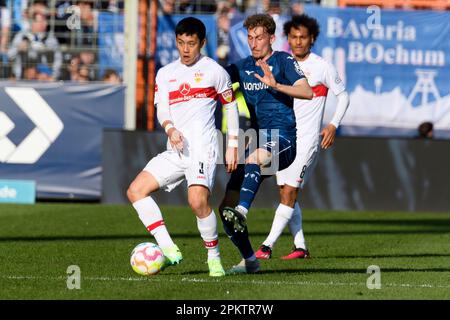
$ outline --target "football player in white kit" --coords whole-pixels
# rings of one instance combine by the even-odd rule
[[[227,111],[228,121],[228,147],[226,153],[227,172],[235,171],[237,160],[238,111],[233,94],[231,82],[228,74],[217,62],[199,53],[206,42],[206,28],[199,19],[188,17],[178,23],[175,30],[176,43],[180,58],[160,69],[157,74],[155,99],[158,120],[168,136],[167,150],[154,157],[137,176],[127,190],[127,196],[147,229],[154,237],[166,257],[166,266],[181,263],[182,255],[178,247],[171,238],[166,228],[160,209],[150,194],[162,188],[169,192],[186,178],[188,187],[188,202],[197,217],[197,225],[208,254],[209,276],[225,276],[220,257],[216,216],[209,203],[209,198],[213,185],[218,154],[218,145],[214,113],[219,98]]]
[[[309,84],[313,90],[314,96],[312,100],[305,100],[295,99],[294,104],[297,132],[297,155],[292,165],[276,174],[277,183],[280,187],[280,203],[275,213],[274,220],[269,234],[256,253],[257,259],[267,259],[271,258],[273,247],[287,224],[294,238],[294,251],[281,258],[286,260],[308,258],[309,254],[304,237],[302,226],[302,216],[300,206],[296,200],[299,190],[303,188],[315,167],[320,147],[327,149],[333,145],[337,129],[349,105],[349,96],[342,81],[333,65],[310,51],[319,34],[319,25],[315,19],[303,14],[294,17],[284,24],[284,32],[287,37],[289,45],[293,55],[298,62],[307,79]],[[320,132],[327,95],[329,88],[337,97],[337,107],[331,122]]]

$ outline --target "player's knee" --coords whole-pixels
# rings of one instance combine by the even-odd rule
[[[127,190],[127,194],[128,200],[132,203],[133,203],[146,197],[147,195],[139,187],[132,183]]]
[[[189,205],[191,208],[199,218],[203,218],[207,216],[209,214],[210,210],[208,210],[208,203],[206,198],[202,197],[194,197],[192,196],[188,198]]]
[[[280,194],[280,202],[284,205],[288,206],[292,208],[294,207],[298,192],[298,189],[287,185],[286,185],[281,189]]]

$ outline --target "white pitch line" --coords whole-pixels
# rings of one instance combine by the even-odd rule
[[[260,280],[236,280],[228,279],[219,280],[194,278],[170,279],[155,276],[155,277],[144,278],[124,277],[82,277],[81,280],[96,281],[123,281],[146,282],[181,282],[204,283],[244,284],[271,285],[318,286],[360,286],[365,287],[367,283],[349,282],[336,282],[332,281],[328,282],[294,281],[282,281]],[[66,280],[68,277],[50,277],[34,276],[12,275],[3,275],[1,278],[12,280]],[[450,288],[450,285],[417,284],[391,283],[382,283],[382,286],[393,287],[422,288]]]

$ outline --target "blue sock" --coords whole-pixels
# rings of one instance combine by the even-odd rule
[[[260,185],[262,180],[260,167],[256,164],[245,164],[245,176],[240,191],[240,196],[239,205],[245,207],[248,211],[255,197]]]
[[[233,228],[233,223],[229,222],[224,219],[223,214],[221,214],[224,230],[230,239],[237,248],[244,259],[250,258],[254,253],[250,242],[247,228],[245,228],[244,232],[235,232]]]

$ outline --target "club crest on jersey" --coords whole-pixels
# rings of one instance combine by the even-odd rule
[[[190,85],[188,83],[184,83],[180,85],[179,90],[180,93],[185,96],[185,95],[189,94],[189,93],[191,89]]]
[[[197,84],[198,83],[203,79],[204,75],[203,73],[197,72],[194,75],[194,80]]]
[[[232,89],[229,89],[227,90],[222,93],[222,97],[225,101],[229,103],[231,102],[233,98],[233,94]]]

